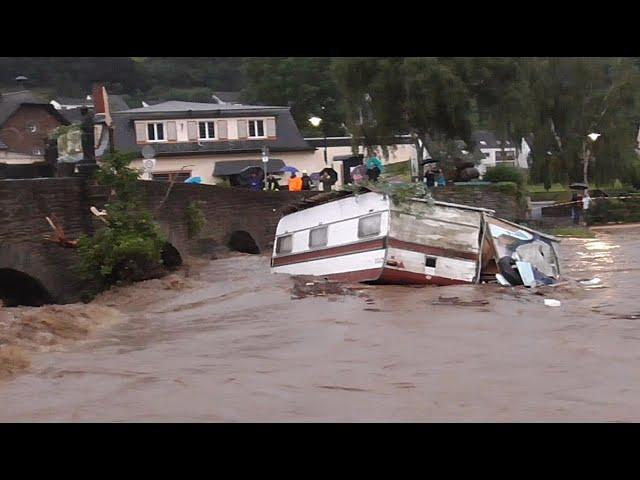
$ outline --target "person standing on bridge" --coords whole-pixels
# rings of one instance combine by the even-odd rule
[[[302,190],[311,190],[312,182],[306,170],[303,170],[302,179],[301,177],[302,186]]]
[[[288,184],[289,191],[301,191],[302,189],[302,180],[301,178],[296,176],[295,172],[292,172]]]

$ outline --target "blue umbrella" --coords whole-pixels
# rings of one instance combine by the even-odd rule
[[[194,184],[198,184],[202,183],[202,180],[200,176],[195,176],[197,177],[190,177],[187,179],[186,179],[184,183]]]
[[[285,166],[279,171],[282,172],[297,173],[299,170],[297,168],[290,166]]]

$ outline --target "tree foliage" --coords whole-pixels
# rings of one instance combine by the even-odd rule
[[[79,251],[83,272],[87,280],[95,281],[101,288],[117,282],[139,280],[156,276],[162,269],[162,253],[165,241],[150,214],[142,207],[138,183],[138,172],[130,168],[129,164],[135,155],[117,152],[105,156],[96,176],[98,184],[109,188],[114,198],[106,207],[107,224],[90,237],[84,236],[79,239]]]
[[[635,150],[640,113],[640,62],[638,58],[488,57],[368,57],[364,58],[294,57],[264,58],[188,57],[0,57],[0,89],[15,87],[14,77],[21,74],[29,77],[29,86],[46,91],[51,95],[82,96],[88,93],[93,80],[105,80],[110,93],[125,94],[133,107],[141,100],[177,100],[210,101],[213,91],[242,91],[242,100],[249,103],[290,106],[295,120],[305,135],[314,136],[352,134],[355,147],[381,148],[386,154],[396,134],[413,134],[417,147],[429,137],[438,142],[465,141],[471,151],[470,133],[475,129],[492,129],[498,138],[516,141],[527,137],[532,149],[531,179],[547,183],[583,180],[584,174],[597,184],[619,178],[640,183],[640,168]],[[313,115],[324,118],[320,128],[309,126],[308,119]],[[592,130],[602,135],[595,143],[585,140]]]

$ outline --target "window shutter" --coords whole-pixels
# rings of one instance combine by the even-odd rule
[[[225,120],[220,120],[216,122],[217,133],[217,137],[220,139],[226,139],[228,138],[227,127],[227,121]]]
[[[238,138],[242,139],[248,137],[247,128],[247,120],[238,120],[237,123],[238,134]]]
[[[147,140],[147,133],[146,124],[144,123],[136,123],[135,125],[136,137],[137,142],[146,142]]]
[[[177,133],[176,122],[174,121],[169,121],[171,122],[167,122],[167,140],[172,141],[176,141],[177,139]]]
[[[194,141],[198,139],[198,126],[197,122],[193,121],[188,121],[187,123],[188,135],[188,139],[190,140],[194,140]]]
[[[267,137],[276,137],[276,122],[275,118],[268,118],[266,121],[266,129]]]

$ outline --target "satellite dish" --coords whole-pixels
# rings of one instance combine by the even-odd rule
[[[145,145],[142,149],[141,151],[142,155],[145,159],[150,159],[154,157],[155,157],[156,153],[155,149],[150,145]]]

